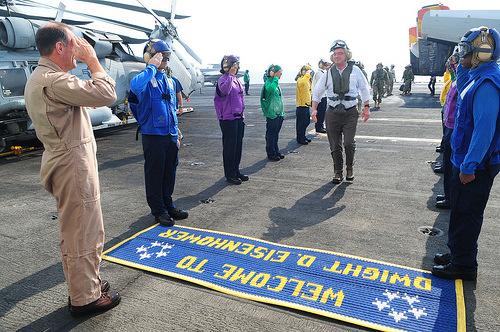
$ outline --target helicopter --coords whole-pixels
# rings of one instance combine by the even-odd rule
[[[215,86],[218,80],[222,75],[223,74],[219,71],[221,70],[221,65],[219,64],[209,64],[208,63],[207,68],[200,68],[200,71],[203,73],[205,82],[209,82],[214,86]],[[241,72],[238,72],[235,76],[238,78],[240,78],[244,76]]]
[[[112,19],[69,10],[62,2],[57,6],[30,0],[0,0],[0,154],[11,149],[14,143],[27,141],[36,139],[35,131],[26,110],[24,98],[24,88],[29,76],[37,66],[40,56],[35,44],[35,32],[48,21],[57,21],[69,25],[76,36],[85,38],[94,48],[101,64],[116,83],[115,90],[118,98],[113,104],[98,108],[87,108],[94,130],[104,129],[136,122],[130,115],[127,100],[130,80],[146,66],[141,55],[135,56],[131,46],[148,43],[150,39],[162,39],[169,45],[172,51],[169,63],[170,68],[183,87],[182,93],[184,98],[188,99],[190,95],[204,86],[204,77],[198,67],[191,63],[181,50],[175,46],[177,42],[195,60],[201,65],[202,61],[191,48],[179,38],[174,22],[175,19],[182,19],[190,17],[175,14],[176,0],[172,0],[170,12],[150,8],[141,0],[137,0],[138,5],[123,4],[104,0],[72,0],[76,2],[89,3],[104,6],[110,10],[117,9],[128,11],[136,15],[140,13],[151,15],[157,20],[154,29]],[[95,21],[126,29],[146,35],[142,38],[87,27]],[[83,79],[90,79],[91,73],[85,64],[78,62],[76,68],[69,72]],[[55,11],[55,16],[38,15],[41,9]],[[62,17],[66,14],[81,17],[81,19],[69,19]],[[36,10],[37,15],[28,12]]]

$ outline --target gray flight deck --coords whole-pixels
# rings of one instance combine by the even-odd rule
[[[434,151],[442,134],[439,97],[430,97],[425,83],[414,85],[411,97],[396,95],[384,98],[380,110],[372,110],[370,121],[358,123],[355,179],[352,183],[332,184],[333,168],[327,137],[314,135],[312,122],[308,129],[313,142],[304,147],[295,142],[295,84],[282,84],[286,116],[278,143],[286,158],[279,162],[268,162],[265,151],[265,120],[259,106],[260,85],[252,85],[246,99],[246,127],[241,168],[251,179],[238,186],[227,184],[223,176],[221,135],[213,104],[214,87],[208,87],[192,96],[189,104],[197,109],[179,117],[179,125],[184,135],[180,152],[174,200],[177,206],[189,211],[189,218],[177,224],[247,236],[287,245],[328,250],[426,270],[432,269],[434,253],[446,251],[448,211],[435,208],[435,196],[443,192],[442,175],[433,173],[433,166],[442,156]],[[60,258],[58,222],[54,199],[39,185],[39,171],[42,149],[0,159],[0,331],[337,331],[365,331],[369,329],[332,319],[278,306],[265,304],[228,295],[184,281],[103,261],[100,275],[111,283],[111,290],[120,292],[123,302],[117,307],[103,314],[73,319],[67,308],[67,292]],[[155,223],[145,201],[142,147],[135,139],[136,125],[96,135],[107,249]],[[500,183],[493,188],[485,213],[485,222],[479,241],[479,273],[477,282],[464,282],[467,331],[500,331],[498,314],[500,290],[499,243]],[[423,226],[434,227],[445,232],[440,236],[429,236],[418,230]],[[216,201],[211,204],[200,203],[210,198]]]

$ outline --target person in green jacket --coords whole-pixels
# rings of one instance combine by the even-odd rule
[[[250,70],[246,70],[243,79],[244,79],[245,95],[249,95],[250,78],[249,71]]]
[[[372,73],[370,81],[370,85],[373,91],[373,99],[375,103],[375,108],[380,108],[380,103],[382,102],[382,98],[384,94],[384,87],[388,87],[389,79],[387,72],[383,68],[383,63],[377,63],[377,69]]]
[[[405,65],[405,70],[402,78],[404,82],[404,89],[401,95],[411,95],[411,84],[413,80],[414,82],[414,75],[412,71],[411,65],[407,65],[406,67]]]
[[[278,143],[279,133],[281,129],[285,114],[283,105],[281,89],[279,86],[279,80],[282,75],[282,67],[274,64],[270,66],[266,72],[267,79],[262,89],[260,101],[264,117],[266,117],[266,150],[269,161],[278,161],[284,158],[278,147]]]

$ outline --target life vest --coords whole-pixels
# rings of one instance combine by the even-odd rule
[[[334,101],[341,100],[353,100],[357,97],[345,96],[345,94],[349,92],[349,83],[350,76],[353,70],[353,62],[348,62],[347,66],[341,73],[337,70],[335,66],[331,67],[330,71],[333,81],[333,92],[339,96],[337,97],[329,97],[329,99]],[[325,87],[328,82],[328,75],[325,82]]]

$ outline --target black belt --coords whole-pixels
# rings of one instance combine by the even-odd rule
[[[356,97],[348,96],[344,96],[344,98],[342,99],[338,96],[336,97],[329,97],[327,98],[333,101],[339,101],[340,99],[340,101],[344,100],[345,101],[350,101],[355,100],[358,98]]]

